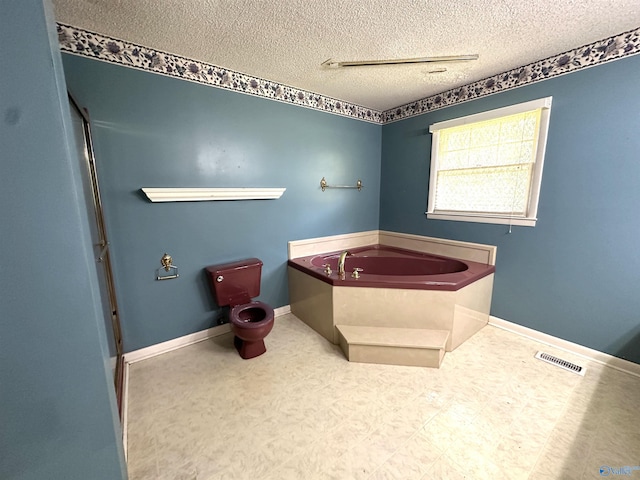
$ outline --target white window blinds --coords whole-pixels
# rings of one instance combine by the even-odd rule
[[[429,218],[453,217],[452,219],[519,224],[513,219],[525,219],[524,225],[535,221],[544,149],[548,119],[548,110],[552,99],[549,98],[432,125],[430,130],[433,134],[432,157],[428,212]]]

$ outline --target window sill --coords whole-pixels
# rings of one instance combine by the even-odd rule
[[[426,212],[427,218],[430,219],[444,220],[459,221],[481,223],[500,224],[518,226],[526,226],[535,227],[537,218],[508,217],[509,216],[491,216],[479,215],[440,213]]]

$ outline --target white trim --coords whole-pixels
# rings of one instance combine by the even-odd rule
[[[282,196],[286,188],[142,188],[142,190],[151,202],[171,202],[194,201],[210,201],[233,200],[254,200],[277,199]]]
[[[284,306],[275,308],[274,311],[274,317],[279,317],[291,313],[291,309],[290,305],[286,305]]]
[[[130,364],[143,360],[190,345],[206,340],[210,338],[230,332],[230,327],[227,323],[218,326],[190,334],[157,344],[130,352],[124,354],[125,361]]]
[[[123,379],[122,406],[122,426],[121,424],[122,432],[122,439],[124,451],[125,461],[127,461],[128,457],[128,401],[129,379],[129,363],[125,360],[123,363]]]
[[[190,334],[157,344],[130,352],[124,354],[124,359],[126,364],[131,364],[146,359],[206,340],[213,337],[229,333],[231,329],[229,324],[224,324]],[[285,306],[274,309],[274,316],[278,317],[291,312],[290,305]]]
[[[488,324],[543,344],[548,345],[579,356],[595,363],[607,366],[615,369],[635,376],[640,377],[640,365],[599,351],[531,329],[490,315]]]
[[[540,100],[545,102],[545,106],[541,107],[540,126],[538,133],[538,140],[536,149],[535,162],[532,174],[530,196],[527,213],[527,218],[533,220],[533,226],[535,226],[535,221],[537,218],[537,213],[539,202],[539,198],[545,158],[550,118],[550,112],[552,101],[552,97],[547,97]]]
[[[534,227],[536,224],[537,218],[522,218],[506,216],[487,215],[481,214],[474,215],[446,213],[430,212],[426,211],[427,219],[447,220],[473,222],[480,223],[503,224],[518,226],[529,226]]]
[[[485,121],[496,118],[503,117],[520,113],[535,110],[540,108],[545,109],[551,108],[552,100],[552,96],[538,99],[478,113],[466,116],[456,118],[432,124],[429,128],[429,132],[433,133],[438,130]]]

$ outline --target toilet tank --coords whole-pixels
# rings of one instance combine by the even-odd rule
[[[234,306],[250,302],[252,298],[259,296],[260,292],[261,270],[263,263],[259,258],[250,258],[244,260],[221,264],[213,265],[206,267],[207,274],[210,280],[210,284],[216,303],[220,306]]]

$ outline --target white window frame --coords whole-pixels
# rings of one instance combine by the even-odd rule
[[[436,219],[527,226],[535,226],[537,219],[537,212],[546,147],[552,96],[489,111],[436,123],[431,125],[429,130],[432,135],[431,165],[430,173],[428,203],[426,215],[428,219]],[[541,109],[538,137],[538,141],[530,188],[530,193],[527,211],[524,215],[499,214],[440,211],[434,211],[438,168],[439,132],[444,129],[498,118],[534,110]]]

